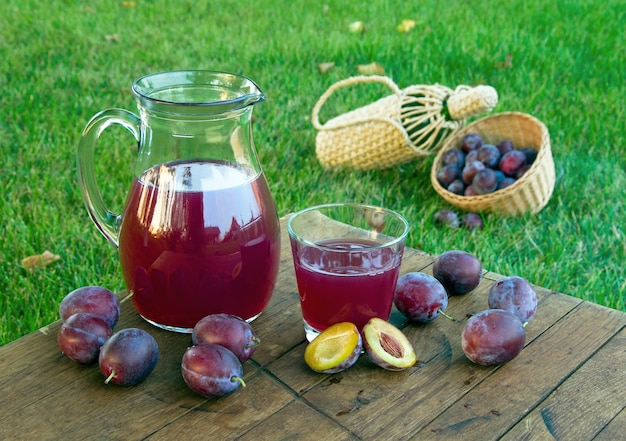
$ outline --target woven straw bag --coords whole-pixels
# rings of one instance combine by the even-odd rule
[[[431,172],[431,183],[438,194],[451,204],[464,210],[476,212],[489,211],[508,216],[521,215],[526,213],[535,214],[545,207],[552,195],[555,184],[555,167],[552,154],[548,129],[541,121],[530,115],[519,112],[505,112],[477,120],[457,132],[446,140],[434,160]],[[440,169],[443,156],[448,150],[459,147],[464,136],[469,133],[477,133],[481,135],[484,143],[496,144],[505,139],[512,141],[516,148],[529,147],[537,150],[537,156],[530,169],[511,186],[485,195],[467,196],[458,195],[445,189],[437,180],[437,173]]]
[[[390,78],[383,76],[357,76],[345,79],[334,84],[319,98],[312,111],[312,124],[318,131],[316,138],[316,154],[319,161],[324,167],[350,167],[362,170],[387,168],[435,153],[447,136],[463,127],[467,118],[492,110],[498,102],[497,92],[490,86],[471,87],[462,85],[453,90],[441,85],[413,85],[401,90]],[[337,116],[322,124],[319,119],[320,110],[332,94],[340,88],[358,84],[375,82],[385,84],[392,90],[393,94],[367,105]]]

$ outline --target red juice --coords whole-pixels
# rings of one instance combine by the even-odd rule
[[[269,302],[278,272],[280,252],[280,232],[276,208],[263,174],[228,162],[174,162],[155,166],[133,181],[122,220],[119,243],[120,260],[126,284],[133,293],[132,300],[139,313],[147,320],[157,325],[187,332],[203,317],[212,313],[229,313],[249,320],[259,315]]]
[[[389,248],[380,247],[370,248],[378,243],[366,240],[338,238],[320,242],[321,248],[308,246],[294,252],[294,262],[304,321],[312,328],[321,331],[335,323],[346,321],[354,323],[360,330],[373,316],[388,320],[391,310],[400,267],[402,253]]]

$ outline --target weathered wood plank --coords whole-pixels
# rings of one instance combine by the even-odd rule
[[[282,356],[292,348],[305,340],[305,336],[303,328],[295,277],[292,270],[281,270],[275,291],[267,308],[251,325],[262,342],[253,356],[254,361],[263,366]]]
[[[610,423],[614,425],[609,432],[620,435],[609,439],[616,440],[626,436],[626,422],[622,418],[621,431],[618,431],[618,420],[613,419],[626,408],[626,328],[601,348],[596,354],[575,372],[523,420],[510,430],[503,439],[508,440],[518,440],[546,438],[558,440],[577,441],[591,440]],[[609,431],[603,434],[606,440]]]
[[[355,435],[351,434],[345,429],[299,401],[293,401],[280,411],[274,414],[269,418],[245,433],[237,440],[246,441],[271,440],[284,440],[289,441],[308,440],[315,441],[322,440],[345,441],[358,439]]]
[[[498,439],[503,435],[532,409],[539,405],[545,398],[586,361],[609,339],[626,325],[626,315],[584,302],[530,343],[515,360],[500,367],[491,375],[443,412],[417,435],[416,439],[451,439],[462,436],[466,439],[478,439],[483,440]],[[603,317],[601,322],[597,317]]]
[[[3,395],[13,397],[11,401],[3,403],[3,411],[0,417],[0,432],[8,439],[56,439],[67,437],[86,439],[93,436],[114,439],[123,439],[126,433],[149,433],[167,421],[185,413],[188,408],[196,406],[204,400],[187,388],[180,374],[180,361],[190,339],[188,335],[177,334],[157,329],[143,321],[134,311],[129,301],[122,305],[122,316],[116,329],[139,327],[151,333],[159,344],[159,360],[155,369],[145,381],[133,387],[122,387],[114,385],[105,385],[97,364],[84,365],[74,362],[61,354],[56,343],[56,332],[49,332],[43,339],[34,334],[32,339],[19,339],[10,351],[3,350],[2,354],[30,353],[36,364],[26,376],[17,370],[6,377],[1,373]],[[41,355],[35,359],[30,351],[36,351]],[[249,365],[246,372],[255,371],[254,367]],[[59,324],[55,324],[50,330],[58,329]]]
[[[290,403],[294,398],[292,394],[265,374],[260,371],[246,378],[247,386],[243,389],[239,389],[232,394],[225,397],[204,400],[201,404],[189,409],[183,416],[167,424],[163,424],[161,428],[148,438],[150,441],[182,439],[187,440],[198,440],[215,439],[219,440],[234,439],[238,434],[242,434],[262,422],[267,420]]]
[[[409,439],[495,439],[503,435],[511,439],[587,439],[608,440],[621,439],[626,430],[625,337],[626,314],[536,287],[540,301],[537,315],[527,328],[527,346],[516,359],[501,367],[480,367],[469,362],[461,351],[460,334],[467,316],[487,308],[486,292],[491,283],[502,276],[487,272],[475,292],[450,298],[447,312],[458,320],[452,321],[441,318],[427,325],[410,323],[394,309],[390,320],[405,331],[415,347],[419,361],[417,366],[404,372],[386,372],[363,357],[350,370],[334,375],[315,374],[303,361],[305,342],[294,270],[284,217],[283,222],[281,266],[276,289],[268,308],[252,325],[263,342],[243,369],[247,386],[224,398],[206,399],[189,390],[182,379],[179,367],[183,352],[190,343],[190,337],[156,329],[140,318],[128,301],[123,304],[121,320],[116,329],[134,326],[148,330],[159,342],[160,358],[155,371],[142,383],[134,387],[105,386],[97,365],[83,366],[61,355],[55,340],[59,322],[0,348],[0,439],[208,439]],[[407,248],[400,272],[421,271],[431,274],[434,257]]]
[[[623,439],[626,432],[626,407],[624,407],[620,413],[594,438],[594,441],[613,441]]]
[[[365,439],[406,439],[417,433],[425,426],[496,371],[496,367],[483,367],[472,365],[462,353],[460,335],[467,315],[487,308],[486,293],[492,281],[485,279],[474,292],[462,296],[452,297],[447,312],[458,320],[453,322],[441,317],[428,324],[409,324],[404,329],[405,334],[413,342],[419,362],[415,368],[402,372],[389,372],[375,366],[363,356],[349,371],[323,378],[303,368],[304,363],[297,359],[302,356],[303,348],[298,348],[268,367],[274,374],[295,390],[303,393],[304,398],[355,434]],[[548,290],[538,290],[541,301],[541,308],[535,319],[528,340],[528,345],[580,302],[562,295],[554,295]],[[511,363],[523,365],[528,364],[527,353],[523,353]]]

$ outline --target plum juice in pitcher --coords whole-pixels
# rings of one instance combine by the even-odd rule
[[[135,81],[132,86],[139,114],[120,108],[105,109],[91,117],[82,133],[77,152],[79,182],[90,217],[98,229],[119,251],[121,272],[136,309],[144,319],[158,327],[172,331],[189,333],[200,319],[213,313],[228,313],[250,321],[256,318],[269,303],[278,273],[280,254],[280,222],[275,204],[257,156],[252,134],[252,109],[265,100],[265,95],[253,81],[241,75],[205,70],[186,70],[149,74]],[[99,190],[94,164],[94,153],[101,135],[113,124],[127,129],[137,141],[137,154],[134,160],[132,182],[122,215],[108,209]]]
[[[133,294],[133,302],[139,313],[148,320],[163,325],[174,324],[178,327],[192,328],[198,320],[210,313],[225,312],[249,319],[258,315],[267,304],[270,298],[279,264],[279,227],[273,215],[266,216],[264,210],[275,210],[264,176],[238,165],[220,161],[199,161],[195,162],[174,162],[155,166],[133,181],[126,205],[120,232],[120,256],[125,282]]]

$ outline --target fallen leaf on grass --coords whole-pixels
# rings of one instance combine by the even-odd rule
[[[118,34],[111,34],[105,36],[105,40],[108,42],[111,42],[116,43],[120,41],[120,38]]]
[[[128,8],[132,8],[136,6],[136,3],[133,1],[122,1],[121,5],[124,7]]]
[[[415,27],[416,23],[415,20],[408,19],[404,19],[397,27],[397,31],[405,33],[408,32]]]
[[[358,72],[364,75],[384,75],[385,73],[385,69],[380,64],[376,62],[372,62],[372,63],[364,65],[358,65]]]
[[[24,268],[30,271],[37,269],[43,268],[47,266],[56,261],[60,260],[60,256],[52,253],[47,250],[41,254],[37,255],[29,256],[21,260],[21,263]]]
[[[355,21],[355,22],[350,23],[349,28],[350,32],[355,33],[363,33],[365,30],[365,26],[363,22],[359,21]]]
[[[319,71],[323,74],[327,73],[329,71],[335,67],[335,63],[333,62],[326,62],[322,63],[319,63],[318,66]]]
[[[502,62],[497,62],[495,63],[495,67],[501,69],[510,69],[512,66],[512,54],[510,53],[505,56],[505,60]]]

